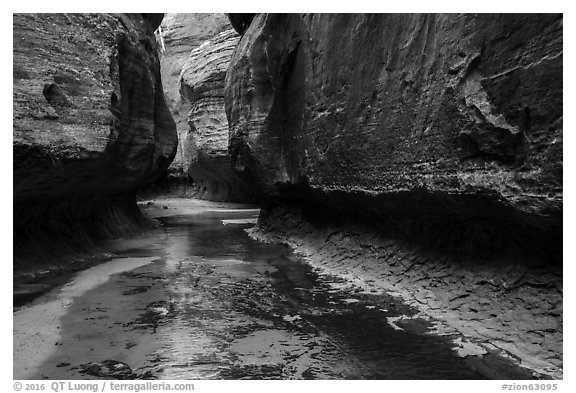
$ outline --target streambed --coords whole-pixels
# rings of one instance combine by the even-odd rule
[[[429,334],[427,322],[410,318],[416,312],[387,294],[366,292],[337,277],[317,272],[283,245],[261,243],[250,238],[244,231],[256,221],[258,210],[244,206],[187,200],[164,200],[141,205],[146,214],[159,220],[161,225],[136,239],[117,240],[109,244],[116,258],[81,273],[67,283],[14,312],[14,377],[18,379],[443,379],[485,379],[477,363],[458,356],[451,338]],[[508,377],[523,377],[522,371],[509,367]]]

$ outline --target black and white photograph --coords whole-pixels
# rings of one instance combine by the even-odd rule
[[[362,391],[387,391],[385,381],[469,381],[500,380],[490,391],[517,390],[559,391],[563,380],[564,252],[563,209],[563,12],[539,12],[461,12],[388,12],[384,3],[374,12],[284,12],[196,13],[194,4],[179,4],[180,13],[126,13],[38,11],[12,13],[13,114],[12,155],[12,275],[13,283],[11,391],[71,391],[157,390],[206,391],[198,381],[381,380]],[[231,10],[268,10],[247,4]],[[163,11],[163,2],[155,2],[152,10]]]

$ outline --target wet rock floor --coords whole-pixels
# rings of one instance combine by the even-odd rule
[[[65,286],[37,299],[14,314],[14,377],[20,379],[83,379],[104,378],[127,379],[443,379],[530,378],[528,374],[505,359],[490,356],[461,358],[453,349],[453,337],[430,335],[428,322],[410,317],[417,312],[388,295],[366,292],[337,277],[318,273],[283,246],[256,242],[243,231],[250,226],[259,212],[252,209],[237,209],[221,204],[184,205],[186,201],[164,201],[161,206],[154,203],[143,205],[149,215],[158,217],[163,225],[138,239],[120,241],[113,244],[117,258],[107,263],[116,267],[107,280],[95,281],[88,272],[67,285],[82,286],[81,280],[91,280],[92,284],[64,298]],[[31,326],[42,318],[42,312],[49,327]],[[26,346],[32,337],[43,345]]]

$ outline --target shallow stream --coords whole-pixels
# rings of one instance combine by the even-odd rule
[[[403,323],[401,317],[415,313],[390,296],[364,292],[335,277],[316,272],[284,246],[257,242],[244,232],[257,218],[258,210],[233,208],[229,205],[207,204],[183,208],[180,201],[143,205],[150,216],[158,216],[162,225],[139,238],[110,243],[118,257],[79,274],[70,283],[47,294],[14,313],[14,378],[87,379],[93,378],[160,379],[485,379],[471,363],[454,352],[450,338],[428,334],[428,325],[409,319]]]

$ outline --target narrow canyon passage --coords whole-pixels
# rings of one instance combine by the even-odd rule
[[[126,13],[13,13],[13,377],[19,379],[452,379],[563,379],[564,262],[563,201],[563,14],[439,13]]]
[[[424,321],[402,324],[394,322],[415,312],[390,296],[364,292],[342,279],[316,272],[283,245],[261,243],[250,238],[243,229],[253,225],[259,211],[237,205],[191,200],[157,200],[141,206],[148,216],[158,217],[163,225],[136,239],[112,241],[110,245],[120,257],[80,273],[69,283],[38,299],[14,313],[14,378],[89,379],[96,378],[141,379],[479,379],[496,376],[485,373],[493,359],[471,363],[468,359],[458,357],[449,338],[428,334]],[[499,377],[528,378],[528,374],[499,359]],[[42,321],[44,330],[37,332],[38,321]]]

